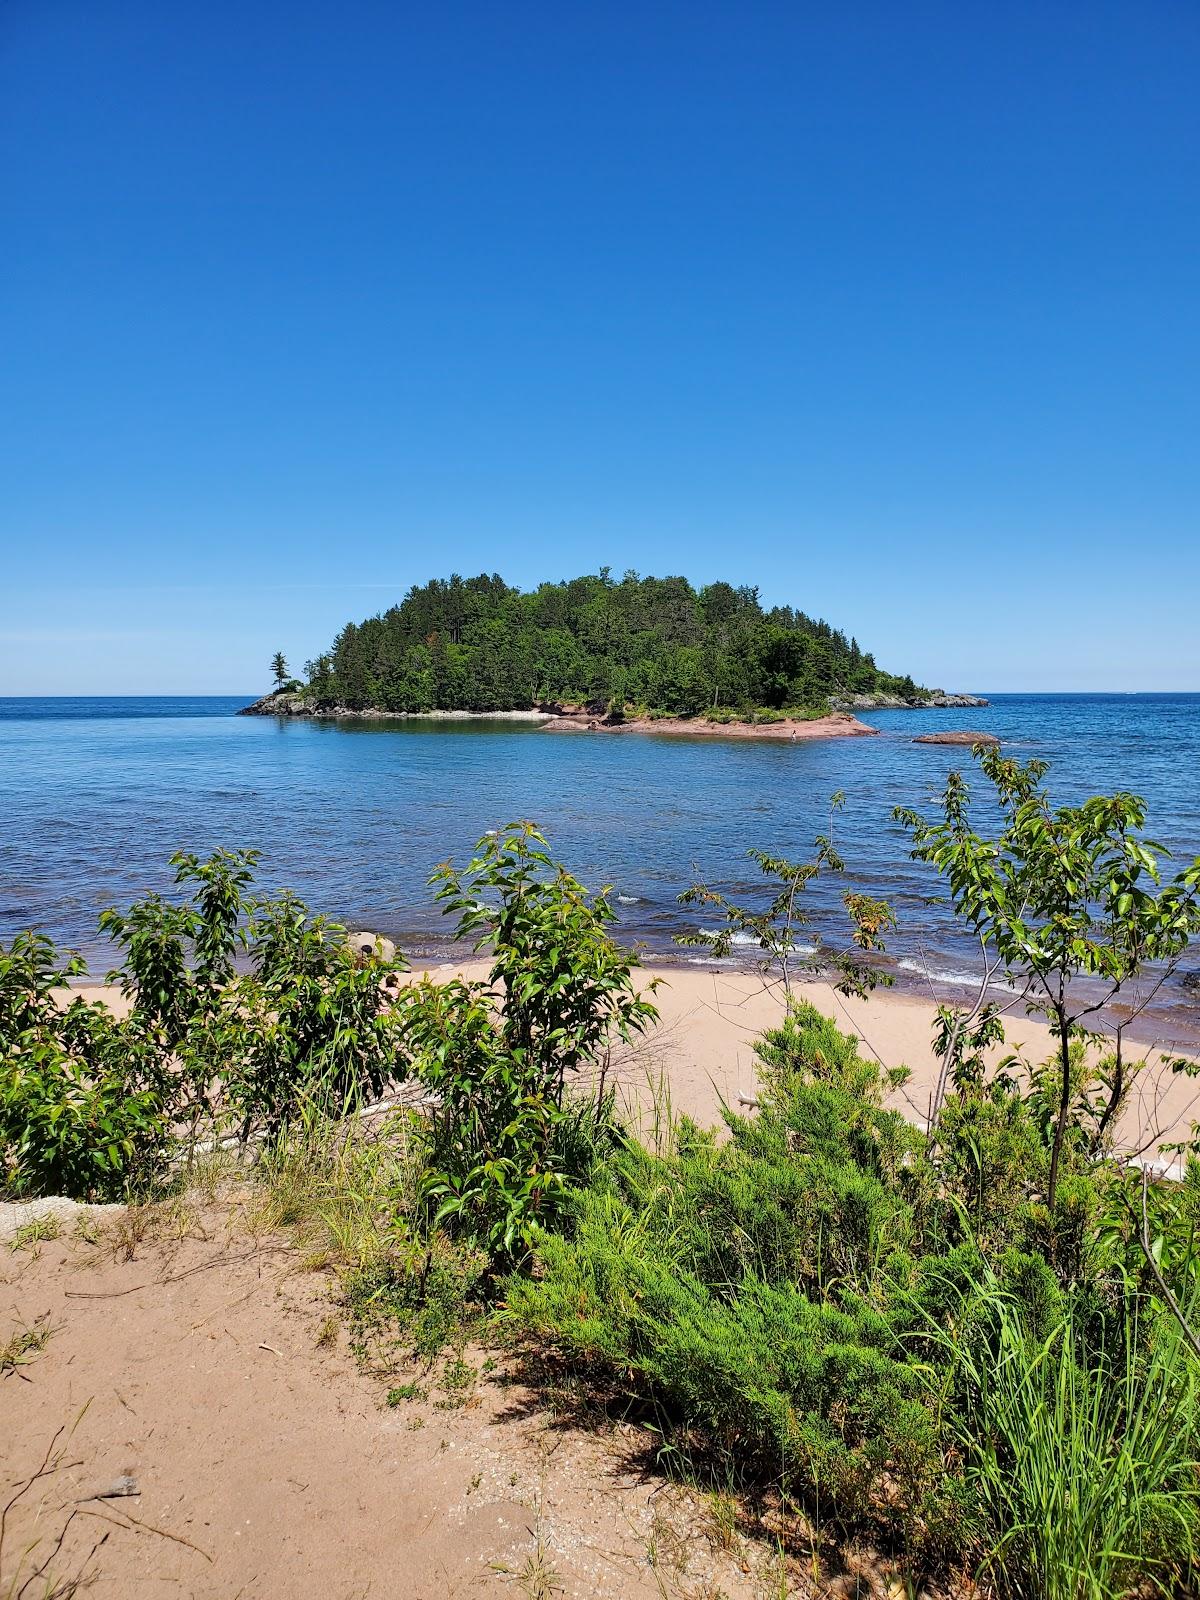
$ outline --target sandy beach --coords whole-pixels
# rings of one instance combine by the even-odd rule
[[[753,1041],[783,1015],[782,995],[755,971],[683,966],[646,967],[641,970],[643,982],[659,981],[654,997],[660,1016],[658,1024],[632,1046],[614,1051],[611,1080],[616,1085],[627,1116],[637,1125],[650,1127],[656,1103],[709,1127],[720,1121],[722,1104],[738,1111],[755,1098],[759,1085]],[[893,1097],[892,1104],[915,1123],[924,1125],[939,1066],[932,1049],[936,1002],[907,992],[882,989],[866,1000],[846,999],[827,982],[797,984],[795,993],[831,1017],[842,1031],[859,1037],[863,1052],[874,1055],[887,1067],[908,1066],[912,1077]],[[1190,1136],[1192,1121],[1200,1121],[1200,1079],[1170,1071],[1171,1055],[1144,1044],[1126,1042],[1127,1060],[1149,1062],[1135,1084],[1117,1131],[1119,1147],[1134,1156],[1161,1161],[1163,1170],[1179,1171],[1178,1160],[1158,1156],[1159,1148]],[[1036,1063],[1051,1055],[1052,1043],[1046,1023],[1017,1011],[1006,1017],[1006,1043],[991,1052],[995,1061],[1012,1052]],[[414,966],[412,979],[482,978],[487,969],[482,960]],[[70,991],[121,1009],[128,1003],[116,988],[92,986]]]
[[[706,1126],[720,1121],[722,1104],[738,1111],[755,1098],[759,1085],[753,1041],[783,1015],[782,995],[755,971],[676,966],[643,968],[646,981],[660,980],[653,998],[661,1016],[657,1025],[631,1047],[614,1052],[613,1076],[628,1116],[643,1127],[651,1125],[655,1101]],[[911,1076],[890,1102],[913,1122],[924,1126],[939,1067],[932,1046],[936,1002],[910,993],[882,989],[866,1000],[844,998],[827,982],[796,984],[795,993],[832,1018],[843,1032],[859,1037],[864,1054],[873,1054],[887,1067],[908,1066]],[[1173,1054],[1126,1040],[1126,1059],[1148,1063],[1133,1089],[1117,1131],[1119,1148],[1174,1174],[1181,1170],[1177,1158],[1159,1155],[1159,1148],[1190,1136],[1193,1121],[1200,1121],[1200,1079],[1170,1071]],[[1006,1042],[990,1052],[995,1062],[1012,1052],[1035,1063],[1047,1059],[1054,1048],[1047,1023],[1018,1011],[1006,1017]],[[418,968],[415,975],[479,977],[486,970],[483,962]]]
[[[655,996],[661,1019],[659,1025],[619,1061],[619,1079],[632,1104],[645,1103],[647,1075],[669,1086],[672,1108],[708,1125],[719,1118],[722,1102],[735,1109],[757,1093],[758,1081],[753,1045],[757,1035],[777,1021],[783,1010],[782,997],[755,972],[672,968],[655,972],[663,981]],[[797,985],[796,993],[834,1019],[841,1031],[858,1036],[864,1053],[873,1054],[887,1067],[908,1066],[911,1076],[891,1102],[915,1123],[924,1125],[939,1066],[932,1049],[936,1002],[886,989],[865,1000],[845,999],[827,982]],[[1127,1041],[1127,1058],[1149,1062],[1134,1087],[1117,1132],[1122,1150],[1153,1158],[1161,1147],[1189,1136],[1193,1120],[1200,1120],[1200,1080],[1171,1072],[1168,1055]],[[1046,1022],[1015,1012],[1006,1019],[1006,1043],[992,1052],[994,1061],[1014,1052],[1034,1062],[1045,1060],[1054,1048]]]
[[[753,1045],[758,1034],[779,1020],[784,1006],[779,991],[768,989],[757,972],[671,968],[652,973],[663,981],[654,996],[660,1012],[660,1024],[616,1061],[617,1078],[633,1115],[643,1115],[660,1083],[669,1091],[671,1109],[707,1125],[719,1120],[722,1103],[736,1110],[755,1097],[759,1084]],[[939,1066],[932,1049],[936,1003],[910,994],[882,991],[865,1000],[845,999],[829,983],[798,984],[795,993],[832,1018],[843,1032],[859,1037],[863,1053],[875,1055],[886,1067],[908,1066],[911,1076],[890,1102],[915,1123],[924,1125]],[[1190,1136],[1193,1121],[1200,1120],[1200,1080],[1172,1072],[1163,1052],[1127,1042],[1127,1059],[1149,1062],[1133,1088],[1118,1129],[1118,1146],[1132,1155],[1162,1162],[1162,1170],[1179,1171],[1178,1160],[1157,1156],[1161,1147]],[[1018,1012],[1006,1018],[1006,1043],[992,1052],[994,1061],[1014,1052],[1035,1063],[1046,1059],[1054,1048],[1046,1023]]]

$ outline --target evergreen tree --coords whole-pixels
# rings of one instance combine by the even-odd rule
[[[495,574],[465,579],[458,574],[411,589],[399,606],[341,630],[331,649],[307,665],[310,691],[320,703],[416,712],[435,709],[507,710],[554,702],[632,708],[685,716],[704,713],[827,709],[831,696],[879,692],[915,697],[921,693],[911,678],[883,673],[854,637],[787,605],[763,611],[757,588],[716,581],[697,591],[684,577],[648,578],[628,570],[617,583],[608,569],[521,593]],[[273,664],[277,684],[286,681],[287,665],[280,652]]]

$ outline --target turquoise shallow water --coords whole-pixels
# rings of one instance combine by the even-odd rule
[[[829,795],[844,789],[848,802],[838,821],[839,842],[856,882],[893,900],[902,922],[891,946],[903,976],[925,961],[949,994],[970,980],[974,962],[924,897],[936,891],[889,817],[893,804],[928,805],[964,751],[912,744],[913,733],[966,725],[995,732],[1018,753],[1050,759],[1052,789],[1065,800],[1125,787],[1146,796],[1153,835],[1182,855],[1200,854],[1200,695],[1098,696],[996,696],[987,710],[874,713],[879,738],[788,743],[641,736],[549,735],[530,727],[490,723],[316,724],[234,716],[250,698],[0,699],[0,940],[31,924],[84,951],[97,971],[108,958],[94,930],[99,909],[171,882],[166,860],[175,849],[250,846],[262,852],[262,881],[295,889],[316,907],[352,924],[386,931],[417,955],[437,954],[447,929],[424,884],[431,867],[449,854],[463,860],[482,831],[523,815],[544,825],[559,856],[590,886],[611,883],[620,895],[621,934],[644,941],[656,955],[685,960],[671,938],[695,920],[674,898],[698,870],[711,881],[749,893],[757,884],[744,855],[750,845],[802,857],[826,822]],[[1190,1039],[1200,1032],[1200,1002],[1178,981],[1164,995],[1159,1015],[1166,1035]],[[842,885],[834,881],[813,894],[818,925],[830,925]]]

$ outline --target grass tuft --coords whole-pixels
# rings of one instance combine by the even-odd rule
[[[6,1377],[16,1374],[20,1375],[22,1368],[30,1364],[45,1348],[55,1330],[49,1323],[49,1313],[45,1313],[31,1324],[24,1324],[16,1329],[0,1346],[0,1377]]]
[[[958,1339],[940,1330],[937,1336],[954,1359],[948,1382],[965,1387],[964,1398],[944,1414],[965,1466],[965,1480],[983,1518],[981,1578],[991,1590],[1012,1600],[1105,1600],[1135,1593],[1174,1595],[1196,1565],[1200,1491],[1197,1421],[1200,1375],[1176,1328],[1161,1321],[1147,1356],[1139,1360],[1131,1339],[1117,1358],[1087,1350],[1087,1329],[1069,1312],[1042,1337],[1034,1337],[1014,1300],[992,1282],[979,1290],[973,1310],[976,1327],[994,1329],[993,1338]]]
[[[58,1239],[62,1232],[61,1221],[57,1215],[51,1213],[40,1217],[36,1217],[18,1227],[13,1234],[9,1247],[11,1252],[26,1251],[35,1251],[43,1243]]]

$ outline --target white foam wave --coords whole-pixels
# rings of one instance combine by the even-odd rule
[[[896,964],[899,970],[916,974],[928,978],[931,982],[954,987],[961,987],[978,989],[981,981],[981,975],[976,972],[929,968],[917,961],[907,958],[901,958]],[[988,987],[993,989],[1007,990],[1009,985],[993,980]]]
[[[763,951],[760,939],[750,931],[741,929],[734,931],[730,938],[730,948],[750,948],[761,951],[766,956],[769,952]],[[811,944],[798,944],[793,947],[792,954],[801,957],[814,956],[818,946]],[[698,931],[706,936],[715,937],[723,933],[723,929],[702,927]]]

